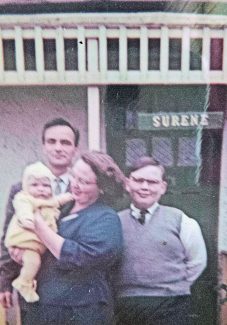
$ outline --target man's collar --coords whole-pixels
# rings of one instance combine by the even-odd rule
[[[59,177],[63,182],[66,186],[67,185],[69,184],[69,174],[67,173],[63,173],[65,174],[59,175],[58,179]]]

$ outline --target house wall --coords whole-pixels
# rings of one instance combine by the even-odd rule
[[[42,127],[47,121],[57,117],[62,117],[67,119],[75,126],[79,128],[81,135],[80,148],[87,149],[87,91],[85,87],[68,87],[0,87],[0,160],[1,164],[0,185],[0,232],[1,232],[5,216],[4,214],[6,201],[9,193],[10,186],[14,183],[20,180],[22,171],[25,165],[42,158],[42,144],[41,139]]]

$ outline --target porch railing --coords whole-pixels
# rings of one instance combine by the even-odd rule
[[[92,85],[119,84],[199,84],[210,83],[227,84],[227,16],[160,13],[143,13],[123,14],[119,13],[103,14],[87,14],[60,14],[0,16],[0,85],[24,85],[59,84]]]

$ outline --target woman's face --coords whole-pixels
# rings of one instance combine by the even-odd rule
[[[90,205],[96,201],[99,198],[100,194],[100,190],[98,186],[97,185],[97,178],[90,166],[81,159],[79,159],[74,165],[71,171],[71,176],[70,181],[71,187],[71,191],[76,203],[80,208],[84,208]]]

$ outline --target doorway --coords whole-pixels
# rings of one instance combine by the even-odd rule
[[[222,128],[198,128],[172,129],[167,127],[160,130],[141,130],[138,126],[138,113],[142,112],[149,113],[165,113],[210,112],[223,110],[223,88],[205,86],[146,86],[142,87],[134,86],[111,86],[107,89],[105,99],[105,106],[107,145],[107,150],[126,173],[133,161],[140,156],[151,155],[162,163],[166,167],[168,183],[168,191],[162,200],[163,204],[173,206],[183,210],[186,214],[199,222],[205,239],[208,253],[208,266],[202,275],[192,287],[192,312],[191,316],[194,325],[212,325],[217,323],[217,269],[218,265],[217,244],[218,214],[221,148],[222,140]],[[127,198],[123,204],[128,205]]]

